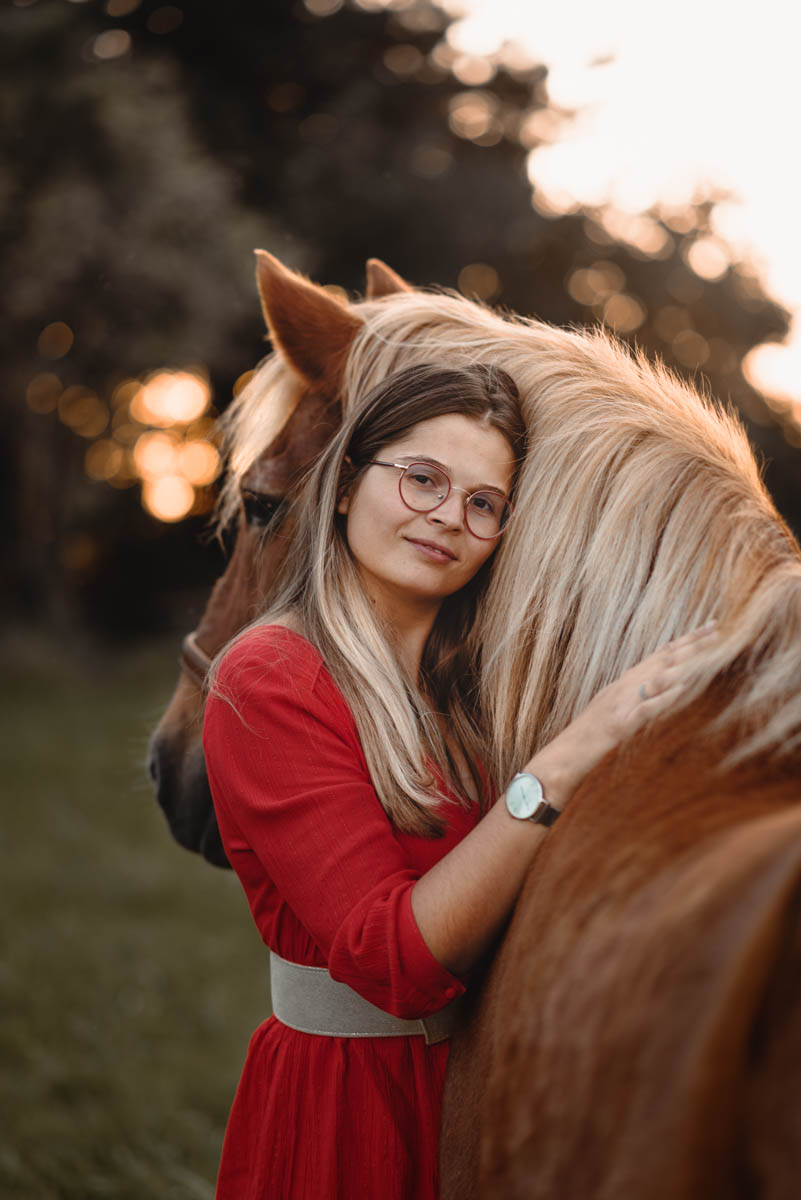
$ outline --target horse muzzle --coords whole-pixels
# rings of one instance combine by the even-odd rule
[[[150,739],[146,761],[146,768],[155,789],[157,802],[164,813],[172,836],[182,847],[199,854],[214,866],[225,867],[231,866],[223,848],[206,773],[202,747],[185,750],[176,756],[162,736],[157,731]]]

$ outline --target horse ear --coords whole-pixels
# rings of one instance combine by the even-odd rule
[[[366,296],[367,300],[375,300],[394,293],[413,291],[413,288],[388,266],[379,259],[371,257],[366,264],[366,279],[367,283]]]
[[[324,289],[287,268],[272,255],[262,250],[257,250],[257,282],[264,314],[271,340],[288,362],[307,382],[332,394],[338,391],[351,343],[364,324]]]

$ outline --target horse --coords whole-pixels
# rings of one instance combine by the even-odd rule
[[[419,361],[498,362],[519,385],[531,445],[520,475],[515,516],[496,555],[492,581],[476,632],[495,777],[505,779],[569,722],[599,689],[661,643],[715,616],[721,635],[696,660],[680,709],[611,754],[586,780],[536,856],[504,938],[452,1049],[443,1109],[442,1196],[575,1197],[584,1200],[760,1196],[782,1200],[797,1191],[801,1035],[795,1019],[799,966],[801,694],[801,555],[792,535],[774,509],[739,421],[688,384],[597,330],[566,330],[498,312],[450,292],[415,290],[382,263],[370,263],[366,299],[346,305],[262,252],[258,261],[259,291],[274,350],[225,415],[229,473],[221,498],[221,520],[239,522],[234,554],[186,651],[177,691],[153,738],[150,760],[163,806],[178,839],[222,863],[199,747],[203,665],[257,612],[291,534],[291,513],[281,512],[285,491],[359,396],[386,374]]]

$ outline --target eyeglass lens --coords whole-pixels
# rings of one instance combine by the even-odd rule
[[[423,512],[435,509],[446,500],[450,490],[450,481],[444,473],[434,466],[423,463],[411,463],[400,477],[400,490],[403,501],[410,509]],[[465,498],[465,520],[469,531],[479,538],[493,538],[503,530],[511,512],[510,506],[503,496],[491,491],[478,491]]]

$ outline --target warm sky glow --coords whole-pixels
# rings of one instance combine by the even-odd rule
[[[769,293],[796,313],[801,312],[801,226],[799,222],[795,120],[799,105],[797,53],[801,38],[801,7],[782,0],[765,0],[757,6],[713,0],[676,0],[666,9],[631,0],[540,5],[527,0],[444,0],[444,7],[465,17],[449,30],[449,42],[460,51],[478,55],[497,51],[506,38],[521,42],[533,59],[549,66],[548,88],[553,102],[566,109],[582,111],[559,129],[556,143],[532,153],[530,176],[559,206],[612,204],[633,213],[661,202],[685,202],[700,190],[731,192],[733,198],[718,207],[716,230],[737,252],[754,260]],[[758,358],[753,361],[752,380],[800,396],[799,349],[771,353],[769,377],[760,375]],[[801,321],[796,320],[791,343],[801,349]]]

